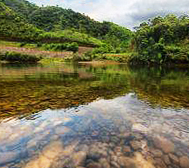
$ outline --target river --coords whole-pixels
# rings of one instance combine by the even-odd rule
[[[72,168],[125,168],[189,168],[189,71],[185,68],[173,68],[134,66],[129,66],[122,64],[112,64],[108,65],[100,64],[69,64],[71,63],[57,64],[54,63],[45,65],[38,64],[30,65],[0,64],[0,167],[5,168]]]

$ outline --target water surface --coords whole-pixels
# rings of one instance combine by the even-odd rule
[[[189,73],[187,69],[180,69],[176,68],[172,69],[143,67],[129,67],[125,65],[105,65],[65,64],[35,65],[14,65],[2,64],[0,70],[0,167],[27,167],[31,168],[66,167],[99,167],[104,168],[113,167],[145,167],[170,167],[168,168],[189,167]]]

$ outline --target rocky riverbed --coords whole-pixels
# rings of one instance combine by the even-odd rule
[[[21,167],[26,168],[92,168],[189,168],[189,110],[185,109],[164,109],[159,107],[153,108],[147,103],[139,100],[133,92],[124,96],[109,100],[100,99],[86,105],[58,110],[52,110],[48,109],[37,114],[28,116],[23,118],[11,118],[0,121],[0,167],[6,168],[10,167],[17,168]]]

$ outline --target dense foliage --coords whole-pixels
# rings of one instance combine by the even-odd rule
[[[85,40],[84,44],[89,43],[90,45],[92,41],[92,37],[94,37],[109,45],[115,49],[116,47],[120,52],[124,52],[127,48],[132,35],[132,33],[130,30],[110,22],[99,22],[94,20],[83,14],[74,11],[70,9],[64,9],[57,6],[53,6],[39,7],[24,0],[0,0],[18,14],[22,18],[29,23],[37,27],[38,29],[49,32],[59,32],[55,34],[58,34],[63,30],[68,30],[77,33],[84,34],[88,34],[88,39],[90,38],[89,42]],[[76,42],[81,41],[80,37],[79,39],[75,40]]]
[[[153,63],[163,64],[164,63],[185,63],[189,62],[189,48],[188,50],[189,44],[188,38],[189,32],[189,17],[187,16],[176,17],[175,15],[168,15],[165,17],[156,17],[147,23],[146,22],[141,24],[137,29],[134,40],[135,40],[135,48],[137,52],[133,59],[135,61],[142,61],[148,63],[152,62]]]
[[[38,8],[29,15],[29,22],[37,26],[37,27],[46,31],[58,31],[68,29],[74,29],[79,32],[89,34],[89,35],[105,41],[106,42],[110,44],[114,47],[125,47],[126,43],[127,45],[131,36],[131,31],[123,27],[122,27],[110,22],[98,22],[80,13],[74,11],[70,9],[64,9],[60,7],[56,6],[48,6],[46,7],[42,7]]]
[[[73,51],[74,53],[78,51],[79,47],[77,43],[73,42],[74,43],[62,43],[64,44],[59,43],[55,44],[57,43],[45,44],[43,46],[46,50],[55,51]]]
[[[39,57],[35,55],[24,54],[16,52],[8,52],[4,53],[0,53],[0,60],[4,61],[13,62],[18,62],[23,63],[27,62],[31,63],[35,63],[41,60],[41,57]]]
[[[136,28],[136,32],[133,32],[128,29],[115,24],[111,22],[99,22],[94,20],[83,14],[74,11],[70,9],[66,9],[56,6],[39,7],[25,0],[0,0],[0,39],[7,40],[37,43],[40,47],[44,43],[44,48],[48,50],[58,51],[69,50],[76,52],[78,49],[77,43],[78,45],[96,47],[91,53],[87,53],[83,56],[89,59],[96,58],[111,59],[116,60],[120,58],[116,57],[108,57],[103,54],[113,54],[124,53],[125,56],[129,54],[125,54],[132,51],[133,55],[131,60],[134,62],[153,63],[161,64],[168,63],[189,63],[189,42],[188,38],[189,34],[189,17],[185,15],[178,17],[174,15],[168,15],[164,17],[159,16],[140,24],[140,26]],[[128,56],[126,56],[126,60],[128,61]],[[70,43],[74,45],[70,47]]]
[[[32,12],[38,8],[36,5],[29,2],[25,0],[0,0],[0,2],[2,2],[7,6],[17,13],[20,17],[24,18],[29,19],[29,16],[31,13]]]
[[[52,43],[63,42],[76,42],[82,45],[86,45],[97,46],[101,45],[101,41],[86,34],[77,32],[70,30],[66,30],[58,32],[46,32],[43,30],[36,28],[37,27],[33,25],[29,23],[28,23],[21,17],[11,9],[4,4],[4,3],[0,2],[0,38],[3,40],[19,41],[34,42]]]
[[[38,29],[34,26],[30,24],[25,22],[13,11],[1,2],[0,3],[0,37],[1,39],[20,40],[28,40],[32,41],[36,40],[43,31]]]

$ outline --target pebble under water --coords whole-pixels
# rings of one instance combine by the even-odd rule
[[[182,106],[181,102],[179,107],[174,107],[174,101],[168,103],[164,106],[159,103],[154,104],[154,100],[141,98],[140,86],[136,91],[131,87],[127,93],[118,95],[117,91],[114,96],[110,98],[99,97],[88,102],[82,103],[78,102],[78,105],[73,105],[69,107],[61,108],[47,108],[31,114],[23,115],[10,115],[6,117],[3,116],[0,122],[0,167],[5,168],[98,168],[189,168],[189,110],[187,106]],[[102,73],[96,73],[96,77],[102,76]],[[133,83],[133,77],[129,84]],[[100,81],[96,79],[91,82]],[[185,89],[186,95],[189,91]],[[147,95],[150,92],[146,91]],[[65,101],[65,98],[60,100]],[[95,74],[93,71],[93,77]]]

